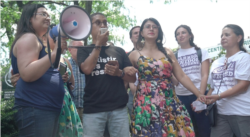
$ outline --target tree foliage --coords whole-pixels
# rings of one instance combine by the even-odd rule
[[[1,136],[4,137],[17,137],[18,135],[18,130],[16,124],[15,125],[14,115],[16,112],[17,111],[13,111],[14,101],[14,97],[12,97],[12,98],[8,100],[2,99],[1,102]]]
[[[29,4],[33,4],[37,3],[44,4],[48,10],[51,14],[51,24],[59,24],[59,16],[61,12],[66,6],[73,5],[77,5],[84,8],[87,12],[91,14],[91,13],[100,12],[105,14],[109,23],[109,27],[110,33],[109,41],[116,43],[118,42],[122,44],[124,43],[124,36],[116,36],[112,34],[112,30],[119,28],[125,29],[127,30],[131,27],[136,24],[136,17],[132,18],[128,15],[130,11],[124,6],[124,0],[0,0],[0,17],[2,20],[0,23],[0,62],[0,74],[5,72],[5,65],[10,63],[8,57],[10,47],[13,42],[15,36],[15,32],[17,24],[24,6]],[[86,40],[84,44],[88,44]],[[65,56],[67,57],[70,55],[68,54]]]

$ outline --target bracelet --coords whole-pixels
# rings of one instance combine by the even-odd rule
[[[218,93],[219,99],[220,101],[221,98],[220,93],[219,95]]]

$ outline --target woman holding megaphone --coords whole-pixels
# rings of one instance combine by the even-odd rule
[[[20,77],[17,82],[16,86],[15,95],[15,105],[14,107],[17,111],[15,115],[15,120],[19,130],[19,136],[28,136],[37,137],[42,136],[51,137],[56,135],[58,127],[58,120],[62,107],[63,100],[65,92],[62,78],[59,73],[57,68],[51,68],[51,62],[53,63],[55,62],[56,52],[58,47],[58,43],[55,44],[54,49],[51,54],[51,61],[50,63],[49,58],[45,50],[47,48],[43,45],[42,38],[47,31],[50,24],[50,17],[46,9],[43,5],[39,4],[32,4],[24,7],[21,17],[17,26],[17,31],[14,42],[11,47],[10,58],[11,56],[11,62],[13,69],[13,74],[19,73]],[[65,43],[65,39],[62,39],[61,43]]]

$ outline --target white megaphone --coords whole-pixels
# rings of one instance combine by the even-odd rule
[[[87,38],[91,32],[92,26],[91,20],[89,14],[82,8],[78,6],[72,5],[74,6],[69,6],[65,8],[62,12],[60,16],[60,24],[57,25],[50,30],[49,34],[50,36],[54,41],[55,42],[57,36],[58,38],[58,43],[60,43],[61,39],[61,37],[65,37],[70,38],[70,39],[79,41]],[[51,64],[53,68],[57,68],[60,60],[61,52],[61,46],[58,45],[57,53],[56,57],[55,62],[53,65],[51,62]],[[48,49],[49,54],[50,62],[51,60],[50,49],[49,51]],[[48,43],[48,47],[50,48],[49,45]],[[60,35],[59,33],[60,31]]]
[[[59,34],[59,30],[60,28],[60,33],[62,37],[67,37],[73,40],[81,40],[85,39],[90,35],[92,27],[91,20],[89,14],[82,8],[78,6],[74,5],[73,6],[69,6],[65,8],[62,12],[60,16],[60,24],[57,25],[50,30],[50,37],[55,40],[56,36],[57,38]]]

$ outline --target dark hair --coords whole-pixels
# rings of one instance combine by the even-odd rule
[[[135,26],[130,30],[129,34],[131,39],[132,36],[132,33],[133,29],[138,28],[140,28],[140,26]]]
[[[16,42],[23,34],[28,33],[34,33],[35,35],[35,31],[31,24],[30,20],[33,16],[35,12],[36,13],[38,8],[45,8],[45,6],[40,4],[30,4],[26,5],[23,9],[21,16],[17,25],[17,32],[16,32],[14,41],[11,46],[11,50],[10,55],[11,58],[11,54],[13,50],[13,48]]]
[[[166,51],[164,47],[163,46],[163,42],[162,44],[164,34],[163,33],[160,23],[155,19],[153,18],[147,18],[149,19],[145,19],[142,23],[140,29],[139,37],[136,45],[136,49],[140,49],[137,47],[142,45],[141,42],[141,41],[143,38],[141,34],[141,33],[143,30],[144,26],[146,22],[151,21],[155,23],[158,27],[158,37],[155,42],[156,42],[158,49],[159,50],[163,53],[168,60],[172,63],[172,61],[170,57],[168,56]],[[160,42],[159,43],[156,41],[160,40]]]
[[[106,16],[102,13],[97,13],[99,12],[95,13],[94,13],[90,15],[91,20],[93,20],[93,17],[97,15],[101,15],[105,17],[106,19]]]
[[[226,25],[223,29],[225,28],[229,28],[233,30],[233,31],[237,36],[241,35],[242,37],[242,38],[239,43],[239,47],[241,51],[247,52],[245,48],[243,47],[244,41],[244,33],[243,29],[239,26],[234,24],[230,24]]]
[[[193,47],[195,47],[196,51],[197,50],[201,48],[199,47],[193,42],[194,40],[194,36],[190,27],[186,25],[181,25],[177,27],[175,31],[175,38],[177,42],[177,31],[179,28],[183,28],[186,29],[189,34],[190,36],[191,34],[191,38],[189,40],[190,45]]]

